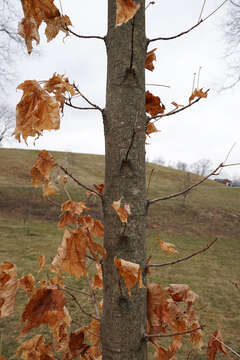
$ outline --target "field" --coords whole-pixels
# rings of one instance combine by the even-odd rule
[[[240,190],[236,188],[227,188],[209,179],[187,196],[159,202],[150,208],[147,229],[147,251],[152,263],[161,263],[183,257],[205,247],[207,243],[217,237],[217,242],[209,250],[182,263],[164,267],[159,270],[153,269],[149,281],[158,282],[165,286],[174,283],[185,283],[200,296],[197,308],[200,315],[201,323],[205,325],[205,342],[202,352],[193,351],[188,357],[190,348],[185,345],[178,359],[206,359],[206,348],[208,336],[217,329],[221,329],[226,344],[240,354],[240,291],[232,283],[240,280],[239,260],[240,256],[239,224],[240,216]],[[42,197],[40,189],[32,188],[29,172],[37,157],[38,151],[0,149],[0,262],[7,260],[13,262],[17,265],[19,277],[30,272],[39,280],[49,276],[48,270],[38,273],[37,255],[46,254],[49,265],[62,238],[62,232],[56,228],[60,212],[59,204],[67,199],[67,194],[56,195],[52,203]],[[65,167],[80,181],[89,185],[104,183],[104,157],[97,155],[51,152],[55,159]],[[186,176],[184,172],[148,163],[147,170],[148,198],[174,193],[199,180],[197,175]],[[17,312],[9,319],[0,319],[0,354],[14,360],[18,342],[16,341],[21,325],[18,319],[27,297],[19,291]],[[72,198],[78,202],[87,198],[87,194],[70,180],[67,189]],[[178,251],[177,255],[167,255],[160,250],[157,240],[158,235],[164,241],[174,243]],[[69,302],[68,306],[74,313],[74,329],[83,324],[85,317],[77,309],[73,301],[68,297]],[[87,200],[95,216],[101,218],[100,204],[94,196]],[[69,276],[67,280],[69,287],[82,289],[84,285],[82,279],[77,282]],[[87,309],[86,300],[76,294]]]

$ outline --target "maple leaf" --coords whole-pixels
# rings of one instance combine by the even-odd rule
[[[141,4],[136,2],[132,0],[116,0],[117,9],[116,14],[116,22],[115,26],[119,26],[127,22],[134,17],[139,8],[140,8]]]
[[[28,296],[32,296],[32,295],[35,290],[35,279],[33,275],[31,274],[27,274],[29,275],[25,275],[19,279],[19,288],[25,291],[28,295]]]
[[[22,134],[22,136],[25,142],[29,136],[37,138],[42,135],[43,130],[55,130],[59,129],[60,123],[59,109],[59,105],[55,98],[50,96],[47,91],[43,90],[39,84],[36,80],[26,80],[16,88],[23,90],[23,94],[20,101],[16,107],[16,127],[13,134],[20,143]]]
[[[38,30],[42,22],[45,22],[47,25],[45,32],[48,41],[49,41],[56,37],[60,30],[64,32],[68,35],[68,30],[67,32],[66,26],[72,25],[70,19],[66,15],[62,17],[57,7],[53,4],[54,0],[21,0],[23,11],[24,13],[24,17],[19,25],[18,34],[24,38],[29,54],[32,52],[32,42],[35,40],[38,45],[40,41],[40,38]]]
[[[82,213],[84,210],[88,210],[84,202],[77,202],[70,200],[68,200],[61,205],[61,210],[63,214],[62,215],[60,221],[59,220],[58,227],[60,228],[64,227],[72,223],[74,223],[78,222],[78,218]]]
[[[147,52],[145,62],[145,68],[151,71],[155,70],[154,69],[153,61],[157,60],[156,59],[156,56],[154,52],[158,49],[156,48],[152,49],[151,51]]]
[[[205,92],[201,89],[203,88],[199,89],[195,88],[190,97],[189,98],[189,103],[190,103],[196,98],[194,97],[201,98],[207,98],[207,92]]]
[[[153,123],[149,122],[147,125],[145,132],[148,136],[152,133],[157,132],[159,132]]]
[[[33,167],[31,170],[32,184],[34,187],[38,187],[44,183],[46,184],[50,183],[50,173],[53,168],[57,165],[54,159],[51,154],[47,151],[43,150],[39,153],[38,158]]]
[[[16,294],[18,285],[16,266],[9,262],[5,261],[1,264],[0,269],[0,317],[5,317],[11,315],[14,311],[14,306],[16,298]]]
[[[47,344],[46,346],[44,338],[42,335],[36,335],[36,336],[32,338],[27,340],[19,346],[16,352],[17,356],[21,354],[21,358],[25,360],[38,360],[42,359],[49,360],[54,360],[54,353],[51,344]]]
[[[65,319],[66,315],[64,307],[66,301],[64,296],[61,291],[57,289],[47,288],[40,288],[34,292],[25,308],[21,318],[22,323],[26,323],[22,329],[20,335],[21,336],[27,333],[33,328],[39,327],[42,324],[47,324],[51,327],[53,327],[57,324],[61,323],[61,321]]]
[[[112,206],[119,216],[122,223],[127,223],[128,216],[131,215],[130,206],[129,204],[125,203],[124,207],[122,209],[121,204],[122,199],[113,202]]]
[[[161,100],[158,96],[154,96],[153,94],[148,91],[145,93],[146,97],[146,112],[150,114],[151,116],[155,116],[160,113],[164,113],[165,107],[162,103]]]
[[[217,352],[219,352],[223,353],[226,357],[230,358],[223,343],[223,339],[220,330],[216,330],[210,338],[208,343],[207,354],[209,360],[215,360],[215,359]],[[217,340],[218,338],[219,340],[219,341]]]
[[[58,273],[62,270],[74,275],[78,278],[82,276],[86,276],[86,268],[85,259],[87,248],[91,252],[92,256],[99,262],[98,255],[105,257],[106,252],[104,248],[99,244],[95,243],[88,232],[81,228],[71,231],[65,230],[62,243],[58,249],[57,254],[53,260],[51,267],[51,270]]]
[[[172,254],[177,253],[177,250],[175,249],[175,245],[171,243],[165,242],[160,239],[160,237],[157,238],[157,239],[160,245],[162,251],[167,252],[165,253]]]
[[[52,77],[45,83],[44,88],[47,92],[52,93],[54,94],[56,99],[60,105],[61,111],[63,112],[64,105],[65,101],[65,96],[63,94],[68,93],[72,96],[73,96],[78,93],[75,90],[74,86],[70,84],[68,78],[63,75],[58,74],[54,73]]]
[[[119,275],[123,277],[124,279],[125,284],[128,289],[128,293],[130,297],[131,295],[131,291],[130,289],[134,287],[138,281],[138,287],[140,288],[144,288],[144,286],[142,282],[142,274],[141,270],[140,265],[132,262],[126,261],[120,258],[115,257],[114,259],[114,263],[117,269]]]

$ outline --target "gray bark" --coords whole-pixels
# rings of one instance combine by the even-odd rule
[[[101,324],[101,330],[103,354],[103,360],[143,360],[147,359],[146,344],[143,339],[146,323],[146,289],[138,289],[136,285],[132,292],[133,296],[129,297],[123,281],[118,275],[113,262],[115,255],[127,261],[138,263],[144,269],[146,259],[145,248],[146,189],[145,182],[145,124],[146,120],[145,103],[145,71],[144,67],[147,44],[145,33],[145,0],[140,0],[141,6],[134,19],[119,27],[115,28],[116,11],[116,0],[108,0],[108,31],[106,42],[108,61],[106,107],[104,111],[105,151],[106,156],[105,189],[103,202],[105,235],[104,240],[104,246],[107,252],[107,258],[104,262],[103,267],[104,301],[103,316]],[[121,199],[131,206],[131,214],[126,225],[122,222],[112,207],[112,202]]]

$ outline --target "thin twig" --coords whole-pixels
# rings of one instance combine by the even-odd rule
[[[94,108],[99,110],[99,111],[103,112],[103,109],[101,108],[97,105],[93,103],[87,98],[86,99],[85,95],[83,95],[75,84],[73,84],[73,85],[75,89],[82,98],[90,105]]]
[[[84,188],[84,189],[94,193],[100,197],[101,198],[103,197],[101,193],[98,192],[94,189],[88,186],[83,184],[74,177],[73,175],[69,173],[67,169],[64,168],[64,167],[59,164],[56,165],[67,175],[75,182],[80,186]]]
[[[148,122],[150,122],[152,120],[157,119],[154,121],[157,121],[162,118],[164,117],[173,115],[182,111],[190,107],[202,99],[203,98],[199,97],[197,99],[191,102],[187,105],[179,109],[173,110],[167,113],[160,115],[158,115],[148,118]],[[208,93],[210,89],[208,89],[204,92],[207,94]]]
[[[168,334],[145,334],[144,337],[146,339],[153,337],[158,337],[162,338],[171,337],[182,335],[188,334],[199,330],[203,330],[205,326],[206,325],[202,325],[197,328],[188,330],[181,332],[172,333]]]
[[[234,142],[229,151],[227,154],[227,155],[223,163],[227,163],[226,162],[228,159],[232,151],[236,144],[236,142]]]
[[[80,110],[98,110],[97,108],[91,107],[81,107],[74,105],[70,102],[67,102],[66,100],[65,105],[66,105],[72,108]]]
[[[204,0],[200,13],[198,21],[199,23],[202,17],[202,15],[206,2],[206,0]]]
[[[78,301],[76,297],[69,291],[65,289],[62,290],[65,292],[72,297],[72,298],[82,312],[86,315],[92,318],[93,319],[100,321],[100,318],[98,318],[84,310],[84,309]]]
[[[96,296],[91,283],[90,280],[88,273],[86,273],[87,283],[88,281],[89,290],[91,295],[92,303],[95,309],[96,315],[99,319],[100,317],[99,311],[97,303]]]
[[[161,40],[170,40],[175,39],[184,35],[190,32],[197,27],[220,9],[228,0],[224,0],[219,6],[206,17],[202,19],[190,28],[187,30],[175,35],[168,37],[159,37],[148,40],[148,45],[151,42]]]
[[[185,261],[191,258],[208,250],[217,240],[217,238],[215,238],[215,239],[206,245],[206,247],[185,257],[181,258],[171,262],[168,262],[160,264],[151,264],[147,265],[147,269],[149,267],[161,267],[165,266],[172,265]]]
[[[238,357],[240,358],[240,354],[238,353],[230,347],[223,342],[213,335],[211,336],[214,338],[223,345],[229,350],[233,353]]]
[[[152,204],[156,202],[171,199],[177,197],[184,194],[189,191],[198,186],[202,183],[206,181],[207,179],[213,175],[216,175],[217,171],[222,168],[229,165],[224,165],[224,163],[220,163],[216,169],[214,170],[209,174],[204,177],[199,181],[198,182],[193,184],[184,190],[173,194],[168,195],[164,197],[161,197],[150,200],[148,200],[148,205]]]
[[[105,38],[100,36],[89,36],[81,35],[76,33],[70,29],[69,28],[69,27],[65,25],[64,28],[64,29],[68,31],[72,34],[79,38],[88,39],[96,39],[105,40]]]
[[[151,84],[147,83],[144,85],[149,86],[154,86],[163,87],[170,88],[170,86],[162,84]]]
[[[81,290],[67,286],[65,286],[65,288],[71,291],[77,292],[89,297],[91,296],[91,295]]]

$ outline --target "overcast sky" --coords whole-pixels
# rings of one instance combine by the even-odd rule
[[[164,118],[156,124],[160,132],[152,135],[146,147],[147,158],[151,161],[160,157],[168,163],[180,160],[190,164],[202,158],[209,158],[216,165],[224,160],[233,143],[237,143],[230,156],[229,162],[240,162],[239,87],[221,93],[217,92],[228,80],[226,58],[226,43],[222,26],[226,19],[228,3],[214,15],[190,33],[178,39],[151,43],[149,49],[157,47],[155,69],[152,73],[146,69],[146,83],[165,84],[171,88],[146,86],[147,90],[160,97],[168,110],[172,110],[171,100],[186,105],[192,89],[193,74],[201,65],[200,87],[206,89],[210,88],[209,96],[178,115]],[[104,41],[79,39],[73,36],[63,39],[65,34],[61,34],[49,44],[41,36],[40,54],[22,58],[17,62],[18,84],[26,80],[48,80],[54,72],[64,74],[77,83],[81,91],[95,103],[103,107],[105,103],[106,61]],[[47,132],[35,143],[35,148],[85,153],[104,154],[104,144],[102,120],[97,111],[82,111],[65,108],[64,116],[61,122],[61,130]],[[154,5],[147,8],[147,38],[172,35],[183,31],[195,24],[198,20],[203,0],[170,0],[166,1],[156,0]],[[107,30],[107,0],[91,0],[85,1],[61,0],[63,12],[70,17],[75,32],[86,35],[105,35]],[[218,0],[207,0],[203,15],[204,18],[222,2]],[[9,88],[12,103],[16,103],[21,99],[22,91],[16,91],[16,82]],[[240,174],[240,168],[235,167],[227,170],[227,174]],[[11,147],[26,148],[26,145],[11,141]],[[30,140],[28,148],[34,148],[34,144]],[[55,4],[59,7],[59,1],[55,0]]]

